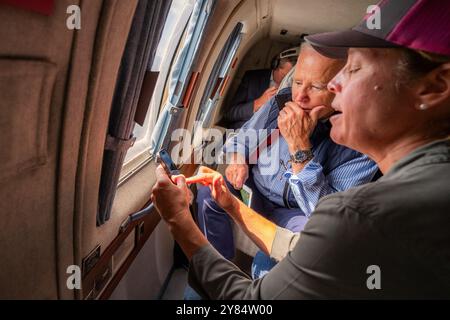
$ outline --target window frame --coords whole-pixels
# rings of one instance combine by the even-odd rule
[[[193,14],[194,18],[198,14],[195,21],[190,21],[187,32],[186,41],[173,67],[169,81],[169,94],[152,135],[150,150],[150,154],[154,157],[162,148],[167,148],[170,143],[170,137],[168,134],[171,128],[176,128],[185,110],[185,106],[182,106],[183,97],[188,86],[190,78],[200,45],[204,37],[204,31],[215,6],[216,0],[197,0],[195,6]]]
[[[194,153],[201,152],[205,146],[206,142],[203,141],[203,129],[211,126],[211,122],[215,111],[217,110],[217,106],[222,98],[222,93],[227,83],[227,78],[231,70],[242,41],[243,35],[242,31],[244,26],[242,22],[238,22],[230,34],[215,63],[207,83],[194,124],[194,134],[192,138]]]
[[[121,170],[119,181],[117,188],[124,184],[130,178],[154,159],[154,155],[150,150],[150,145],[153,133],[161,110],[161,106],[168,81],[169,81],[173,62],[179,53],[179,46],[183,39],[193,11],[194,10],[195,0],[190,0],[183,9],[179,19],[175,26],[165,53],[165,57],[160,64],[158,81],[157,81],[144,124],[142,127],[145,132],[142,138],[136,141],[133,147],[129,149]]]
[[[142,91],[144,80],[149,71],[148,67],[154,60],[156,50],[161,38],[164,25],[171,5],[171,1],[156,0],[152,1],[143,0],[138,2],[131,25],[127,41],[122,56],[120,68],[117,76],[114,96],[111,103],[110,115],[103,152],[103,159],[99,187],[96,222],[98,227],[105,224],[110,218],[124,160],[127,152],[134,142],[133,131],[139,101],[143,98]]]
[[[224,87],[227,83],[226,79],[229,74],[242,40],[243,35],[242,31],[244,25],[239,21],[230,34],[215,63],[212,71],[207,83],[206,89],[201,101],[200,107],[196,117],[196,123],[203,122],[200,124],[204,125],[206,120],[208,128],[211,124],[212,116],[213,112],[222,97],[221,93],[223,92]],[[207,115],[201,119],[203,114]]]

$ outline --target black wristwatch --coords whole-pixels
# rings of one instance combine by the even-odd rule
[[[291,155],[290,158],[292,163],[301,164],[306,162],[309,161],[314,158],[314,155],[312,151],[310,150],[300,150]]]

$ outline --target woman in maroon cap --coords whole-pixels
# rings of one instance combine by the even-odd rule
[[[286,257],[262,279],[253,281],[213,249],[195,225],[188,210],[187,191],[184,178],[178,179],[175,186],[162,171],[158,170],[158,182],[154,189],[153,198],[161,215],[191,261],[189,276],[190,285],[206,298],[217,299],[290,299],[325,298],[450,298],[450,154],[450,3],[429,0],[380,2],[381,22],[380,29],[368,28],[367,17],[359,26],[348,31],[310,36],[306,39],[321,53],[331,57],[348,56],[347,64],[329,84],[329,90],[336,94],[333,106],[337,112],[331,119],[333,126],[331,134],[334,141],[369,155],[378,165],[385,175],[377,182],[325,197],[320,202],[300,237],[266,223],[262,229],[268,230],[259,242],[279,255],[283,250]],[[231,197],[219,175],[211,172],[208,177],[215,197],[233,218],[245,225],[245,219],[255,218],[248,209]]]

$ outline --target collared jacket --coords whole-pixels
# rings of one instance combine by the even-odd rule
[[[376,182],[324,197],[318,205],[294,247],[281,262],[264,277],[253,281],[233,264],[220,256],[210,245],[204,246],[192,257],[189,273],[189,284],[205,298],[216,299],[328,299],[375,298],[383,299],[450,298],[450,139],[431,143],[416,150],[401,160],[384,176]],[[283,231],[279,229],[274,244]]]

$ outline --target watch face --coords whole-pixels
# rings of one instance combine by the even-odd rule
[[[304,161],[306,158],[306,156],[304,152],[302,151],[297,151],[294,156],[294,159],[297,161]]]
[[[309,160],[313,158],[313,153],[309,150],[304,151],[300,150],[301,151],[297,151],[294,155],[291,156],[292,161],[293,161],[296,163],[302,163]]]

